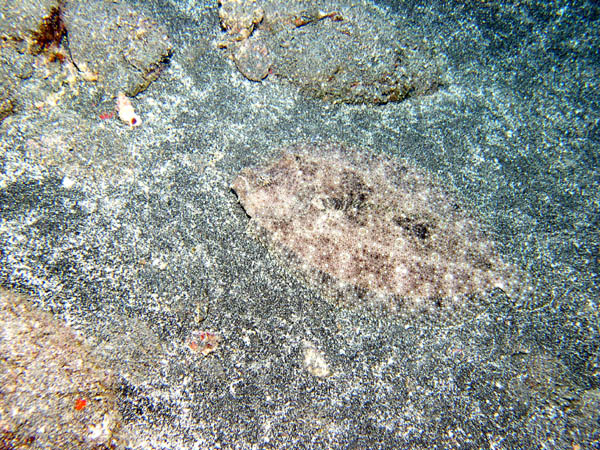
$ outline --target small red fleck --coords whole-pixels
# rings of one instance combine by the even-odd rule
[[[462,348],[451,348],[450,351],[452,356],[457,356],[457,355],[462,357],[464,353]]]
[[[74,408],[79,411],[84,409],[87,405],[87,399],[85,398],[78,398],[75,402],[75,404]]]
[[[103,120],[107,120],[113,118],[114,114],[114,112],[110,112],[108,113],[103,113],[99,115],[99,118]]]

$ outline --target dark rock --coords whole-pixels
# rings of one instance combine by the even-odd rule
[[[150,83],[158,77],[160,71],[172,52],[172,45],[163,27],[155,21],[123,3],[111,3],[97,0],[86,2],[68,4],[65,9],[64,18],[68,31],[69,49],[74,63],[82,71],[97,75],[99,85],[114,95],[121,91],[129,96],[133,96],[147,88]]]
[[[14,112],[18,107],[23,96],[33,99],[37,106],[42,105],[51,92],[62,91],[61,95],[79,95],[77,88],[68,93],[60,88],[64,85],[75,86],[75,74],[87,82],[93,82],[103,95],[114,98],[120,91],[132,96],[147,88],[150,83],[156,79],[172,51],[172,45],[163,27],[155,21],[123,3],[98,1],[84,2],[33,2],[4,2],[0,19],[0,37],[6,42],[0,49],[0,121]],[[34,75],[37,87],[28,86],[25,93],[22,81]],[[44,62],[33,68],[33,55],[43,55]],[[58,103],[58,94],[50,103]]]
[[[4,1],[0,7],[0,36],[5,40],[28,41],[32,43],[34,36],[39,36],[40,30],[47,23],[49,18],[57,16],[63,2],[60,0],[21,0],[19,1]]]
[[[0,383],[2,391],[0,398],[0,448],[47,448],[74,449],[113,448],[113,433],[118,427],[119,420],[110,372],[99,363],[76,335],[65,325],[60,323],[48,314],[35,309],[26,298],[0,289],[0,316],[2,327],[0,334]]]
[[[366,7],[350,7],[342,2],[331,2],[317,9],[308,2],[276,1],[258,2],[221,1],[221,22],[228,34],[220,46],[229,48],[240,72],[249,79],[259,81],[271,73],[296,85],[307,94],[333,102],[378,104],[403,100],[409,97],[433,92],[442,84],[440,65],[432,55],[414,36],[406,35],[385,20],[380,10]],[[232,2],[237,8],[229,7]]]

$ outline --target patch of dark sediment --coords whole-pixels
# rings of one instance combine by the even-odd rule
[[[405,160],[374,154],[338,144],[294,145],[284,149],[278,158],[263,165],[244,169],[234,181],[232,187],[250,220],[250,231],[299,278],[319,290],[327,297],[344,306],[381,306],[396,314],[444,313],[463,317],[482,311],[489,302],[491,292],[505,293],[510,299],[526,292],[522,274],[499,254],[496,244],[485,231],[485,224],[460,197],[440,180]]]

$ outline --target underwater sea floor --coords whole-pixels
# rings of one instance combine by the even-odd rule
[[[210,449],[214,448],[495,449],[600,449],[600,320],[598,309],[600,102],[600,7],[593,2],[321,2],[292,2],[92,1],[76,6],[49,1],[21,3],[22,11],[3,11],[0,63],[0,352],[0,448]]]

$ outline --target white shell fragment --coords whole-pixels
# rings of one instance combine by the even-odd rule
[[[136,114],[134,109],[130,100],[124,93],[120,92],[117,97],[117,102],[116,106],[120,120],[127,124],[132,128],[141,125],[141,118]]]

